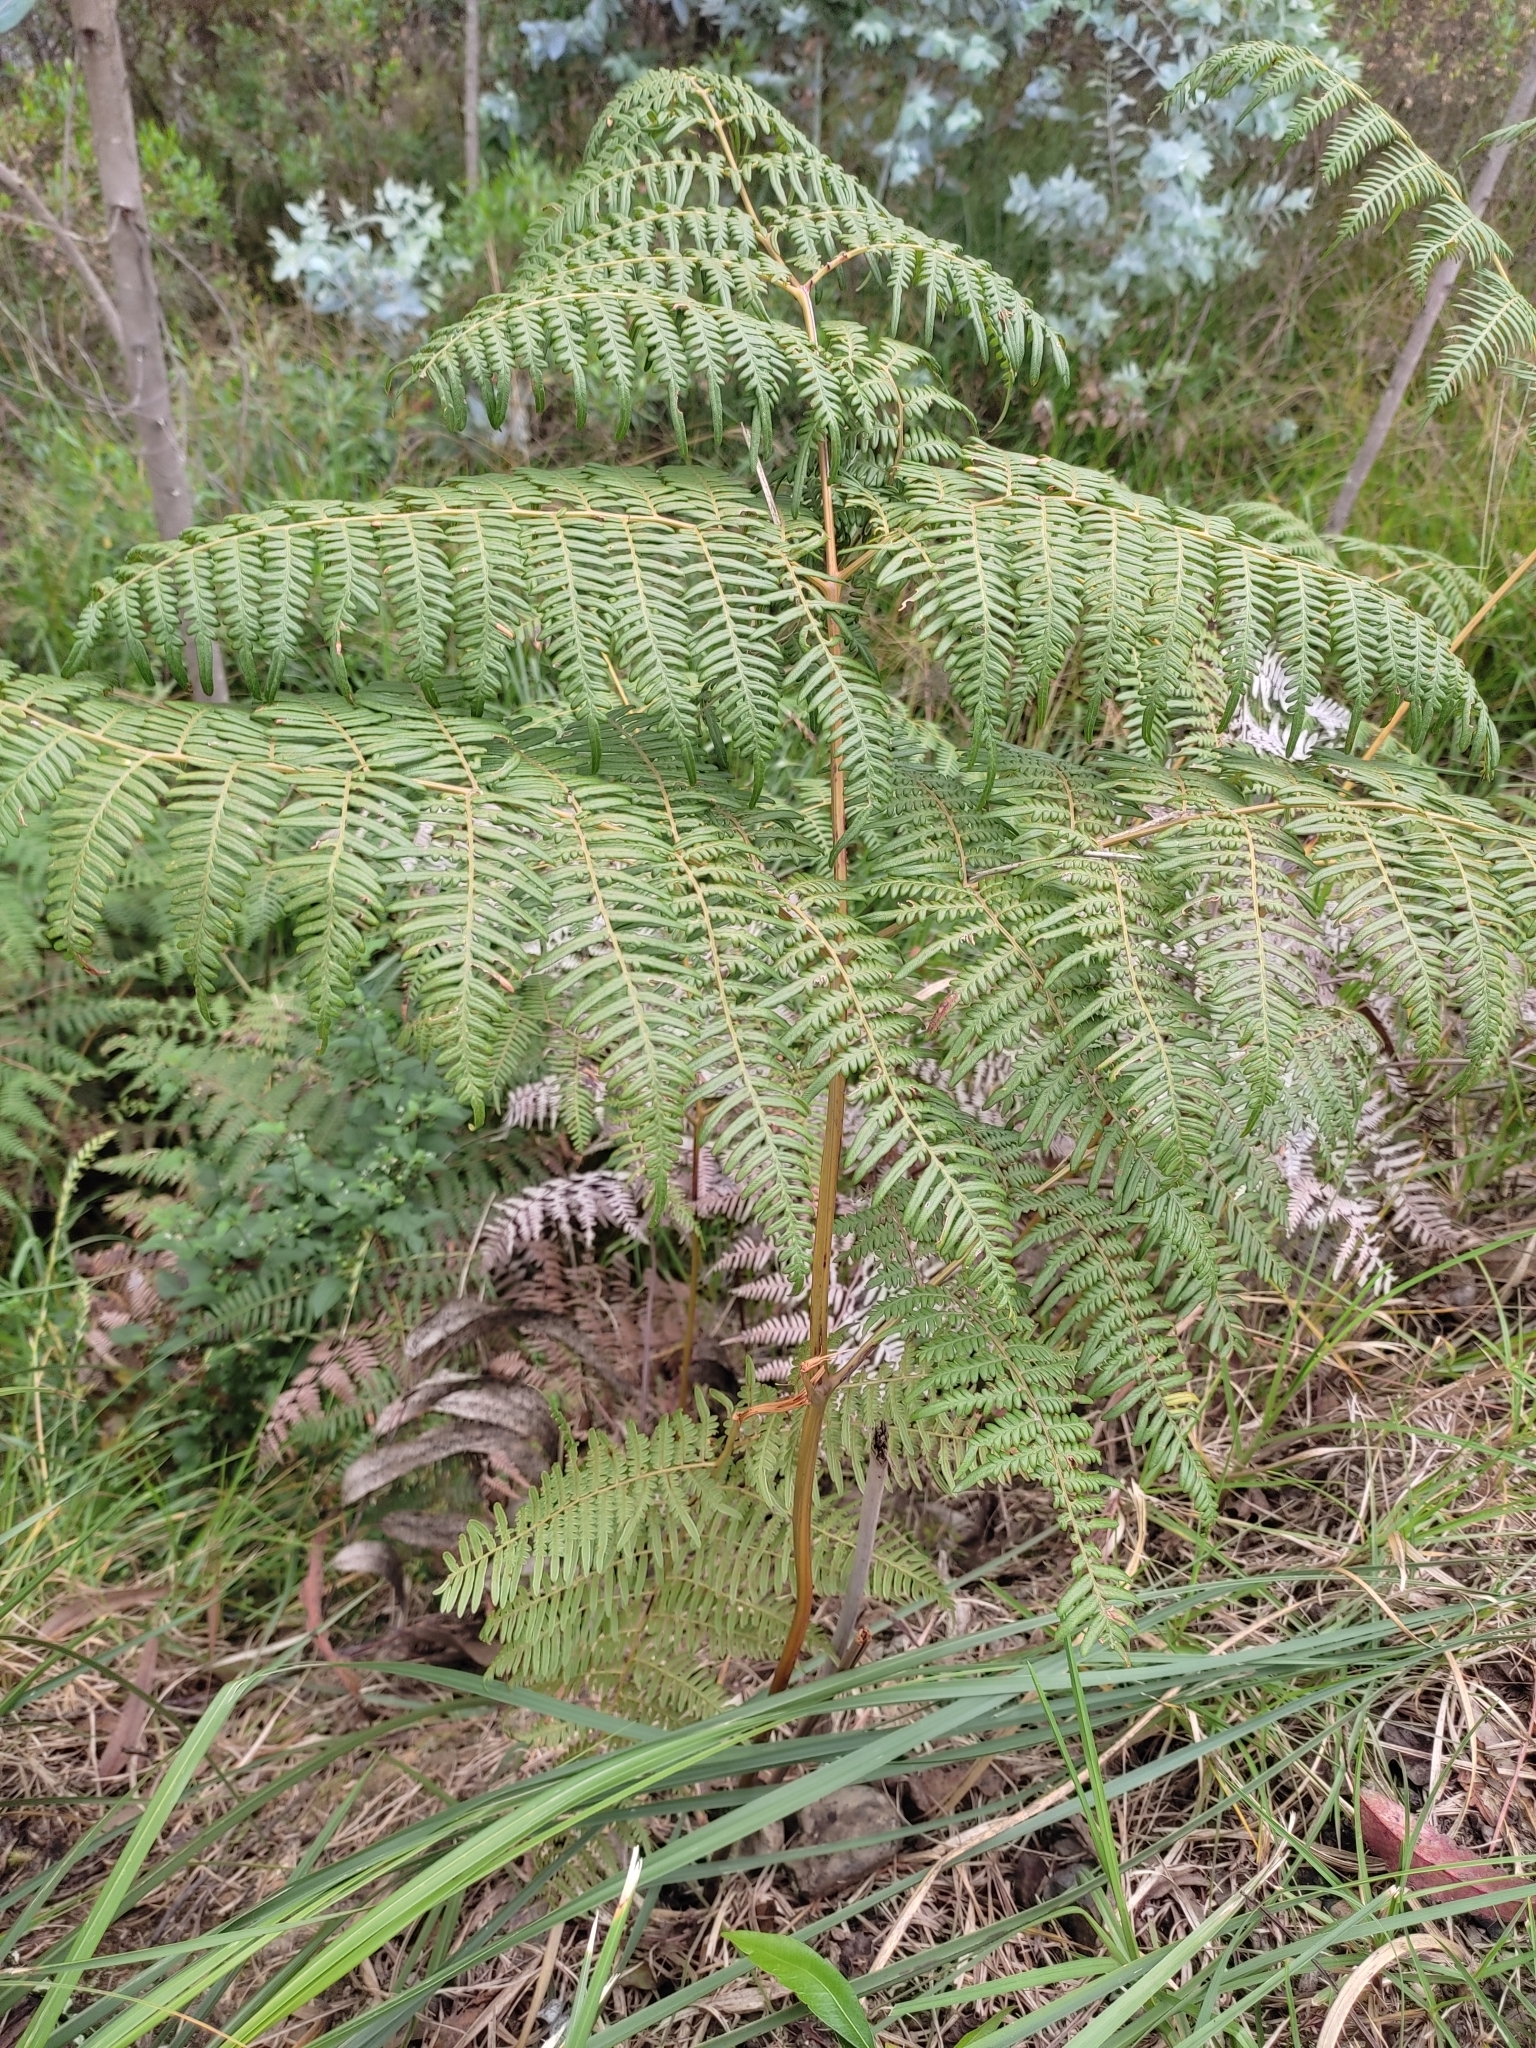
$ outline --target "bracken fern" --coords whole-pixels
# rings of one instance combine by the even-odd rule
[[[1088,1635],[1121,1626],[1088,1406],[1121,1410],[1146,1485],[1167,1474],[1209,1508],[1185,1353],[1232,1353],[1253,1278],[1285,1286],[1286,1142],[1347,1145],[1372,1094],[1385,1029],[1403,1072],[1486,1069],[1508,1045],[1536,932],[1536,842],[1393,743],[1373,759],[1352,752],[1357,729],[1403,706],[1409,744],[1437,737],[1479,768],[1495,758],[1487,711],[1438,629],[1466,594],[1429,570],[1399,579],[1425,609],[1251,513],[1204,517],[1128,491],[1111,477],[976,441],[922,345],[941,321],[963,328],[1004,386],[1056,358],[1056,342],[1004,277],[906,228],[745,85],[712,74],[652,72],[623,91],[597,126],[585,166],[507,291],[430,340],[410,365],[457,414],[475,385],[494,421],[517,371],[609,408],[653,450],[657,425],[712,459],[489,476],[358,505],[286,505],[135,552],[82,617],[70,677],[5,681],[3,817],[51,808],[53,937],[82,949],[124,859],[159,807],[173,812],[173,917],[204,1000],[257,850],[291,914],[316,1018],[338,1014],[360,958],[386,940],[401,954],[413,1029],[475,1111],[532,1102],[663,1217],[693,1227],[677,1164],[706,1145],[776,1279],[761,1298],[805,1315],[805,1348],[785,1402],[804,1416],[795,1480],[782,1424],[755,1414],[724,1437],[705,1409],[565,1461],[509,1520],[467,1536],[447,1592],[462,1607],[489,1591],[504,1668],[566,1683],[585,1654],[605,1690],[668,1663],[675,1711],[693,1702],[698,1657],[764,1649],[794,1552],[797,1617],[777,1677],[786,1678],[837,1544],[811,1517],[826,1460],[859,1473],[877,1420],[903,1463],[955,1485],[1023,1479],[1050,1488],[1078,1559],[1061,1624]],[[161,693],[192,646],[227,649],[250,700],[219,708]],[[1282,740],[1242,746],[1227,729],[1263,671],[1284,699]],[[922,659],[946,679],[945,707],[926,722],[902,709],[902,664]],[[1075,704],[1069,758],[1026,743],[1062,692]],[[124,691],[85,671],[115,645],[141,680]],[[891,331],[876,338],[849,317],[874,292]]]

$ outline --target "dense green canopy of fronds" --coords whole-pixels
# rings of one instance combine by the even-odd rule
[[[833,1334],[838,1357],[869,1356],[835,1398],[832,1453],[860,1470],[868,1421],[891,1420],[896,1459],[962,1484],[1026,1477],[1050,1489],[1081,1561],[1066,1626],[1114,1628],[1117,1568],[1104,1552],[1091,1406],[1122,1408],[1142,1466],[1209,1502],[1183,1353],[1241,1346],[1240,1298],[1256,1277],[1283,1286],[1287,1191],[1275,1155],[1296,1132],[1347,1151],[1390,1042],[1396,1072],[1485,1069],[1508,1046],[1536,933],[1536,842],[1394,744],[1365,761],[1354,735],[1404,703],[1410,746],[1437,735],[1480,766],[1494,757],[1485,708],[1430,616],[1292,538],[1136,496],[1108,477],[977,441],[923,346],[941,321],[963,327],[1002,383],[1034,373],[1057,345],[1006,278],[906,227],[745,85],[709,73],[648,73],[599,122],[582,172],[508,290],[430,340],[411,366],[459,413],[473,385],[495,421],[518,374],[674,434],[670,463],[497,474],[363,504],[288,504],[136,552],[83,616],[70,678],[6,678],[0,814],[51,813],[50,927],[60,948],[88,950],[107,893],[156,813],[169,813],[175,927],[198,990],[212,994],[249,879],[260,870],[286,903],[316,1018],[337,1015],[366,959],[398,949],[416,1033],[477,1110],[548,1072],[574,1141],[649,1187],[655,1215],[686,1213],[670,1175],[698,1131],[791,1279],[809,1271],[822,1104],[835,1074],[847,1085],[837,1256],[876,1261],[878,1307]],[[624,1508],[660,1456],[635,1445],[555,1475],[501,1533],[467,1544],[451,1590],[468,1600],[490,1575],[511,1663],[555,1680],[542,1604],[508,1598],[529,1560],[576,1658],[582,1598],[603,1615],[604,1659],[621,1668],[664,1583],[703,1612],[762,1584],[712,1529],[725,1511],[702,1479],[672,1515]],[[766,1505],[783,1495],[783,1433],[756,1420],[730,1452]],[[194,702],[184,686],[218,643],[249,694],[230,706]],[[1275,741],[1237,739],[1261,670],[1286,686]],[[788,1544],[786,1515],[764,1511],[743,1542]],[[121,689],[86,668],[118,650],[139,680]],[[847,789],[847,830],[834,832],[828,758]],[[679,1577],[678,1530],[697,1530],[698,1572]],[[874,301],[888,333],[855,320]]]

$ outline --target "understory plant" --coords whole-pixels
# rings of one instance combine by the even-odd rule
[[[1061,362],[1058,341],[1005,276],[904,224],[745,83],[711,73],[654,71],[624,89],[598,121],[584,164],[508,285],[410,359],[458,423],[475,395],[498,424],[517,378],[562,383],[633,438],[629,462],[481,476],[359,503],[287,503],[136,552],[86,608],[68,677],[6,677],[1,811],[11,826],[48,809],[52,939],[83,955],[122,865],[164,813],[176,941],[202,1003],[216,1002],[245,892],[273,892],[320,1032],[346,1014],[362,966],[395,952],[411,1035],[473,1112],[557,1117],[576,1168],[533,1204],[556,1231],[678,1232],[733,1273],[770,1275],[775,1334],[743,1345],[747,1385],[728,1422],[701,1396],[651,1431],[596,1438],[461,1543],[444,1596],[462,1610],[489,1600],[502,1670],[570,1684],[600,1641],[606,1692],[620,1693],[653,1627],[681,1665],[780,1643],[774,1686],[792,1677],[834,1552],[818,1538],[821,1495],[880,1456],[898,1479],[956,1489],[1023,1480],[1049,1493],[1074,1562],[1057,1614],[1068,1636],[1116,1636],[1126,1601],[1094,1431],[1112,1428],[1143,1487],[1182,1486],[1199,1516],[1214,1499],[1187,1359],[1238,1354],[1253,1289],[1291,1293],[1323,1237],[1341,1275],[1366,1274],[1340,1189],[1358,1190],[1361,1136],[1498,1062],[1515,1028],[1536,926],[1536,841],[1467,790],[1496,752],[1487,712],[1433,618],[1311,544],[1130,493],[1110,476],[990,445],[945,387],[928,344],[963,338],[1005,388]],[[194,702],[187,670],[218,646],[244,690],[226,707]],[[836,1547],[856,1603],[869,1554]],[[1420,758],[1431,743],[1454,757],[1454,780]]]

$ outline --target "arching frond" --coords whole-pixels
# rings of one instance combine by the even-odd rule
[[[958,469],[905,468],[876,551],[876,584],[909,594],[911,623],[946,664],[979,741],[1009,737],[1008,720],[1027,691],[1033,696],[1056,674],[1073,643],[1081,647],[1085,683],[1091,694],[1115,693],[1135,709],[1133,732],[1150,753],[1161,754],[1171,711],[1187,679],[1197,637],[1209,630],[1221,643],[1233,691],[1246,688],[1265,648],[1276,649],[1301,687],[1298,702],[1330,680],[1342,688],[1354,714],[1408,699],[1408,733],[1416,744],[1442,722],[1481,764],[1497,755],[1494,730],[1470,677],[1430,624],[1385,586],[1297,553],[1289,529],[1252,540],[1225,517],[1201,518],[1128,491],[1101,473],[972,443]]]
[[[451,419],[463,424],[469,385],[477,386],[494,424],[504,415],[512,374],[527,373],[539,395],[551,374],[568,378],[580,410],[597,375],[617,394],[621,432],[648,387],[659,391],[683,443],[683,402],[695,391],[704,399],[718,445],[729,401],[749,418],[751,455],[768,456],[777,419],[789,412],[796,422],[801,480],[807,452],[824,440],[836,467],[851,448],[883,447],[894,455],[919,358],[893,340],[905,308],[915,310],[926,343],[939,316],[963,320],[984,359],[998,363],[1006,378],[1037,377],[1047,359],[1064,373],[1060,343],[1009,280],[990,266],[901,222],[744,82],[701,72],[649,72],[621,92],[595,130],[582,168],[503,293],[431,338],[405,369],[432,384]],[[818,321],[812,295],[831,278],[882,297],[893,338],[876,340],[859,328]]]
[[[1286,119],[1285,140],[1295,142],[1340,116],[1323,152],[1320,166],[1323,183],[1357,178],[1338,231],[1341,240],[1386,226],[1406,212],[1422,209],[1408,270],[1416,290],[1426,292],[1432,272],[1444,261],[1455,261],[1469,272],[1459,298],[1461,317],[1429,376],[1430,405],[1440,406],[1469,383],[1498,369],[1528,361],[1536,341],[1536,308],[1511,284],[1505,268],[1511,250],[1495,230],[1472,211],[1458,181],[1420,147],[1408,130],[1373,99],[1360,84],[1311,51],[1273,41],[1257,40],[1230,46],[1205,59],[1177,86],[1174,99],[1186,101],[1252,87],[1250,106],[1299,94]]]

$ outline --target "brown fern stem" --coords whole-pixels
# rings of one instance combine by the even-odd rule
[[[820,1459],[820,1443],[829,1390],[822,1383],[812,1390],[803,1414],[797,1457],[792,1525],[796,1579],[796,1604],[787,1636],[768,1689],[771,1694],[787,1689],[808,1632],[814,1596],[812,1545],[812,1523]]]
[[[696,1104],[692,1121],[692,1143],[689,1193],[694,1222],[690,1244],[690,1269],[679,1379],[678,1411],[686,1413],[690,1403],[692,1364],[695,1344],[702,1257],[702,1241],[697,1212],[700,1191],[701,1109]]]
[[[796,1586],[796,1602],[790,1627],[768,1690],[781,1692],[789,1683],[807,1635],[814,1597],[812,1522],[819,1472],[819,1449],[827,1403],[833,1388],[832,1376],[822,1373],[808,1389],[798,1446],[792,1519]],[[830,1329],[830,1298],[837,1187],[840,1176],[846,1083],[842,1073],[834,1074],[828,1089],[813,1241],[809,1306],[809,1360],[827,1359]]]
[[[807,1634],[813,1601],[812,1518],[819,1468],[819,1445],[831,1386],[824,1372],[808,1387],[798,1451],[793,1512],[796,1602],[790,1628],[769,1688],[774,1693],[786,1688]],[[830,1326],[829,1308],[837,1189],[841,1171],[846,1080],[835,1073],[828,1086],[810,1281],[808,1360],[827,1361]],[[822,272],[808,281],[798,278],[757,214],[723,120],[705,97],[739,199],[751,222],[759,248],[783,269],[776,282],[796,301],[810,345],[819,345],[812,288]],[[828,442],[824,438],[817,447],[824,543],[824,592],[833,605],[840,599],[842,587],[835,528]],[[847,879],[845,783],[839,732],[835,726],[830,737],[829,792],[835,875],[841,882]],[[839,634],[835,618],[828,628],[834,641]]]
[[[793,1518],[796,1601],[790,1627],[768,1690],[776,1693],[787,1687],[804,1644],[814,1599],[812,1520],[819,1473],[819,1449],[826,1407],[832,1388],[829,1376],[823,1375],[809,1388],[797,1455]],[[829,1354],[831,1286],[837,1191],[841,1173],[846,1082],[838,1072],[828,1085],[810,1274],[808,1360],[826,1360]],[[840,882],[847,878],[845,781],[838,734],[834,731],[830,748],[829,790],[835,873]],[[822,500],[827,592],[833,600],[841,593],[827,447],[824,440],[818,450]],[[814,319],[807,296],[805,310],[808,329],[814,340]]]

